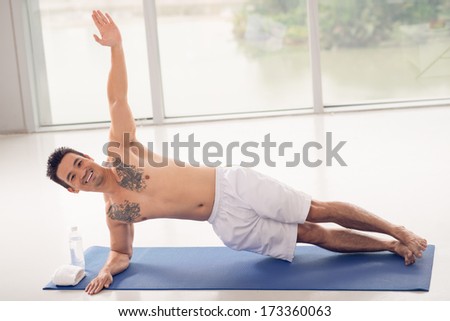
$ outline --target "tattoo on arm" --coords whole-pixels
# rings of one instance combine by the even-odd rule
[[[121,162],[116,168],[117,173],[121,179],[119,185],[129,190],[139,192],[145,189],[146,183],[143,177],[144,170],[140,168],[136,168],[136,167],[132,165],[128,165],[124,166]]]
[[[111,219],[121,221],[128,223],[134,222],[137,218],[141,216],[140,211],[140,207],[138,203],[133,203],[126,200],[121,204],[112,204],[108,210],[107,214]]]

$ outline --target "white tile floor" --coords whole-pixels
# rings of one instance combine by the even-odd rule
[[[177,132],[184,141],[192,132],[201,144],[214,140],[225,146],[234,141],[242,143],[249,141],[262,142],[265,135],[270,133],[273,142],[293,142],[293,149],[300,152],[303,145],[310,141],[325,142],[325,132],[333,132],[333,142],[347,141],[339,154],[349,166],[343,167],[338,165],[309,168],[302,164],[296,167],[286,167],[285,163],[293,158],[291,154],[276,157],[274,148],[270,157],[278,163],[274,169],[262,161],[257,169],[309,193],[316,199],[349,201],[366,208],[394,222],[403,224],[437,245],[430,293],[406,292],[260,291],[105,291],[93,298],[80,291],[46,291],[40,290],[49,280],[54,268],[69,261],[67,236],[71,225],[78,225],[83,235],[85,247],[93,245],[108,245],[108,234],[104,219],[102,195],[83,193],[74,196],[45,178],[46,157],[55,147],[64,145],[73,147],[89,154],[99,161],[103,160],[102,147],[107,136],[107,129],[4,136],[0,136],[0,176],[3,183],[0,188],[1,232],[0,233],[0,300],[427,300],[449,300],[450,270],[449,234],[450,218],[450,107],[363,112],[316,115],[145,127],[138,127],[138,136],[142,142],[155,141],[155,150],[161,150],[161,141],[171,141]],[[222,244],[207,223],[169,220],[154,220],[136,225],[135,246],[217,246]],[[235,151],[231,162],[250,161]],[[311,160],[324,157],[323,153],[311,154]],[[200,160],[201,148],[195,152],[196,160]],[[257,150],[261,157],[263,148]],[[187,153],[181,156],[187,160]]]

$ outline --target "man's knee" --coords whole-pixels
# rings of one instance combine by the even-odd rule
[[[312,222],[315,223],[326,222],[330,222],[330,210],[328,204],[325,202],[321,202],[316,200],[312,200],[309,212],[307,216],[306,221]]]
[[[315,223],[305,222],[304,224],[300,224],[298,225],[297,234],[297,242],[300,242],[314,244],[321,244],[326,238],[327,234],[327,230],[323,227],[320,225]]]

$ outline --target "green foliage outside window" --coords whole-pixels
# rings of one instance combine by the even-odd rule
[[[336,47],[343,47],[347,48],[372,46],[390,42],[398,37],[401,26],[421,25],[431,30],[438,29],[449,30],[450,20],[450,0],[320,0],[320,19],[321,45],[323,49],[330,49]],[[234,33],[238,40],[246,39],[246,32],[252,17],[259,16],[259,21],[263,21],[259,27],[261,33],[270,33],[269,27],[264,30],[264,24],[271,25],[275,23],[284,28],[283,41],[284,47],[289,46],[306,44],[308,40],[306,2],[301,0],[248,0],[246,5],[234,17]]]

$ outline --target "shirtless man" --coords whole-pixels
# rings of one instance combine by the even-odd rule
[[[110,146],[108,151],[117,158],[108,157],[108,166],[99,166],[89,156],[65,147],[54,150],[48,161],[47,176],[73,193],[81,191],[100,192],[104,195],[107,226],[110,231],[110,254],[103,268],[84,290],[89,294],[96,294],[111,284],[114,275],[127,269],[133,250],[134,223],[156,218],[170,218],[209,221],[216,232],[226,245],[236,250],[248,250],[292,262],[296,242],[310,243],[336,252],[364,252],[388,250],[403,257],[406,265],[413,264],[427,247],[428,242],[401,226],[395,225],[356,206],[340,202],[322,202],[266,176],[246,168],[216,168],[183,166],[172,160],[168,160],[168,165],[163,167],[151,166],[148,157],[153,157],[153,163],[162,161],[162,157],[146,150],[144,155],[138,153],[129,141],[137,143],[135,133],[136,129],[133,117],[127,101],[127,74],[120,32],[110,16],[99,11],[94,11],[91,16],[101,36],[94,35],[95,41],[111,49],[111,66],[107,89],[111,122],[109,136]],[[383,233],[389,235],[393,239],[377,238],[354,230]],[[346,228],[336,229],[322,226],[326,222],[336,223]],[[124,139],[126,133],[129,138]]]

